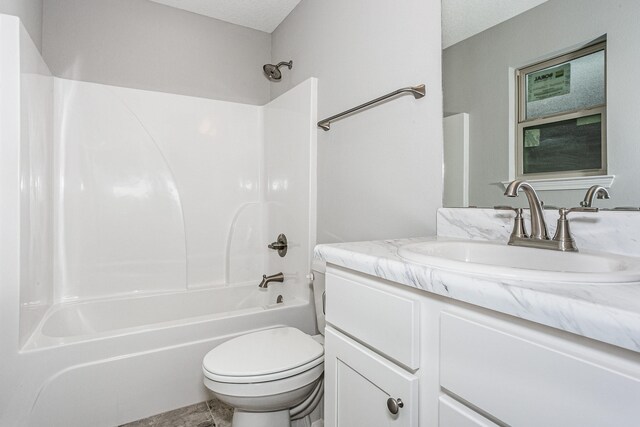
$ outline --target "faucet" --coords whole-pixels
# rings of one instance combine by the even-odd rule
[[[515,180],[507,186],[504,195],[510,197],[516,197],[521,189],[527,197],[529,205],[531,220],[531,230],[530,239],[545,240],[549,240],[548,232],[543,212],[542,203],[533,187],[525,181],[519,180]]]
[[[508,244],[512,245],[564,251],[578,251],[575,241],[571,235],[567,215],[572,212],[598,212],[598,209],[588,206],[568,209],[564,208],[559,208],[559,217],[557,224],[556,232],[553,239],[549,239],[548,232],[543,213],[543,205],[532,186],[527,182],[519,180],[515,180],[508,185],[504,194],[509,197],[515,197],[521,188],[526,195],[530,206],[531,222],[531,234],[527,235],[523,222],[522,209],[505,206],[496,206],[495,209],[502,210],[514,210],[516,213],[515,223]],[[593,197],[599,190],[594,186],[590,190],[594,189],[591,195],[588,191],[591,201]]]
[[[284,274],[281,272],[269,276],[265,275],[264,274],[262,280],[259,285],[260,288],[267,288],[269,283],[274,282],[278,282],[282,283],[284,280]]]
[[[585,195],[584,200],[580,202],[580,207],[591,207],[595,196],[599,199],[609,199],[610,197],[609,193],[604,187],[597,185],[592,185],[587,191]]]

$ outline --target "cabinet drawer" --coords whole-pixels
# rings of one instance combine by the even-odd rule
[[[380,289],[383,285],[369,279],[344,273],[338,275],[329,271],[326,276],[326,293],[327,297],[326,320],[330,324],[361,341],[388,357],[412,370],[419,369],[419,301]]]
[[[439,398],[439,427],[500,427],[494,423],[448,396],[444,395]]]
[[[619,361],[607,352],[594,350],[572,342],[573,347],[563,346],[539,330],[534,331],[524,327],[484,318],[469,319],[445,312],[441,317],[441,335],[440,380],[443,388],[469,402],[476,407],[507,424],[517,426],[581,426],[637,426],[640,419],[640,373]],[[626,366],[624,373],[613,366]]]

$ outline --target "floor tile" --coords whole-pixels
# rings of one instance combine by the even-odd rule
[[[225,427],[224,420],[224,416],[220,416],[221,423],[217,424],[214,417],[210,409],[213,405],[217,411],[224,411],[224,407],[217,403],[202,402],[197,404],[181,408],[123,425],[122,427]],[[230,421],[228,425],[230,427]]]
[[[231,423],[233,414],[233,408],[223,403],[216,399],[213,399],[206,402],[208,406],[214,421],[216,427],[231,427]]]

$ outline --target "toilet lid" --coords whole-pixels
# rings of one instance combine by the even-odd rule
[[[216,347],[205,356],[203,363],[205,374],[212,379],[222,380],[226,378],[231,382],[244,382],[243,379],[268,376],[270,380],[297,374],[300,368],[310,369],[322,363],[324,350],[322,345],[308,335],[295,328],[289,327],[282,327],[248,334],[232,339]],[[235,377],[236,381],[228,377]],[[279,373],[283,375],[273,375]]]

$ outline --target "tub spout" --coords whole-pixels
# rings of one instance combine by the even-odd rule
[[[281,272],[276,274],[268,276],[267,275],[263,275],[262,281],[260,282],[259,287],[262,288],[267,288],[269,283],[272,282],[278,282],[282,283],[284,280],[284,274]]]

